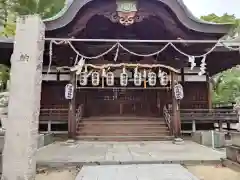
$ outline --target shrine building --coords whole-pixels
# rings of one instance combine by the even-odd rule
[[[212,105],[212,86],[209,78],[218,73],[233,67],[239,64],[239,51],[228,44],[224,44],[222,40],[234,27],[230,24],[216,24],[203,21],[193,16],[181,0],[74,0],[54,17],[44,20],[46,28],[46,34],[41,102],[41,110],[39,120],[39,131],[44,133],[67,134],[72,138],[76,138],[84,140],[157,140],[170,139],[174,137],[180,137],[185,133],[197,130],[209,130],[214,129],[214,123],[238,123],[238,118],[232,109],[215,109]],[[13,38],[0,38],[0,45],[1,63],[10,65],[10,59],[13,49]]]

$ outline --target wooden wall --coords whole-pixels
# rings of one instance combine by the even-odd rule
[[[184,98],[181,102],[181,109],[207,109],[208,107],[208,90],[207,83],[205,82],[186,82],[183,84],[184,92]],[[65,86],[68,82],[66,81],[44,81],[42,84],[42,90],[41,107],[44,108],[68,108],[68,100],[66,100],[64,96]],[[100,97],[96,95],[97,91],[93,90],[89,90],[85,89],[86,90],[79,90],[77,91],[76,102],[77,106],[80,104],[85,103],[89,103],[90,99],[94,102],[93,98],[86,98],[90,96],[93,97]],[[156,90],[158,94],[158,98],[160,98],[161,104],[162,105],[166,103],[171,103],[171,92],[167,92],[167,90]],[[105,90],[103,91],[107,92],[109,91]],[[139,93],[135,92],[137,93],[135,96]],[[145,90],[140,90],[143,91]],[[150,93],[145,93],[148,94]]]
[[[65,99],[65,85],[69,82],[61,81],[43,81],[42,84],[42,88],[41,103],[41,107],[44,108],[62,108],[64,107],[68,108],[68,100]]]
[[[184,98],[181,102],[181,109],[208,109],[208,89],[207,82],[186,82],[183,84],[184,92]]]

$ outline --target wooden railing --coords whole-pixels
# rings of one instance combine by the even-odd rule
[[[39,120],[42,121],[50,121],[48,120],[55,121],[67,121],[68,119],[68,109],[66,108],[54,108],[50,109],[48,108],[46,109],[41,109],[40,112],[40,116]]]
[[[238,115],[234,110],[230,109],[210,109],[212,110],[206,109],[181,109],[180,112],[181,120],[182,122],[187,121],[193,121],[191,120],[202,121],[216,122],[220,121],[224,122],[237,123],[238,121]]]
[[[205,122],[203,121],[213,122],[217,122],[222,121],[220,122],[238,123],[238,114],[232,110],[230,109],[211,109],[213,110],[205,109],[181,109],[180,111],[181,121],[183,122],[196,120],[194,121],[200,121]],[[45,109],[41,109],[40,114],[40,121],[67,121],[68,119],[68,109],[66,108],[49,108]],[[170,130],[171,130],[171,116],[172,112],[165,107],[164,107],[163,111],[165,120],[168,125]],[[77,120],[81,119],[83,115],[83,106],[80,105],[77,110],[76,112],[76,116]]]
[[[171,115],[169,111],[165,105],[163,109],[163,114],[165,121],[168,126],[170,132],[172,133],[171,119]]]
[[[82,104],[80,105],[79,105],[76,111],[76,121],[77,123],[81,121],[83,117],[84,107],[84,105]]]

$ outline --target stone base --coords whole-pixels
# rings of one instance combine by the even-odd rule
[[[174,144],[180,145],[184,144],[184,140],[181,138],[175,138],[173,141]]]
[[[238,132],[233,132],[232,134],[231,132],[231,137],[232,145],[237,146],[239,146],[240,148],[240,133]]]
[[[192,138],[194,142],[207,146],[212,146],[212,132],[210,131],[200,131],[193,133],[193,134]],[[225,133],[219,132],[214,131],[214,147],[217,148],[225,147],[226,143],[225,137]]]
[[[226,153],[227,159],[228,159],[235,162],[240,163],[240,147],[236,146],[228,146],[226,149]]]
[[[53,135],[51,134],[40,134],[38,138],[38,148],[40,148],[50,144],[54,142],[53,137]],[[0,136],[0,152],[2,151],[4,144],[4,133],[5,135],[4,131]]]
[[[40,134],[38,140],[38,148],[40,148],[50,144],[54,142],[53,139],[53,135],[51,134]]]

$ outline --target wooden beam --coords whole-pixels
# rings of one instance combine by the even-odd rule
[[[71,72],[70,75],[70,82],[74,87],[73,98],[70,100],[69,101],[68,119],[68,132],[69,138],[73,138],[73,140],[76,136],[76,77],[74,72]]]
[[[175,138],[177,138],[181,136],[181,128],[180,111],[180,105],[179,101],[175,98],[174,87],[178,82],[178,77],[176,73],[172,72],[171,73],[171,81],[172,97],[172,123],[173,131]]]
[[[181,79],[182,85],[185,81],[185,75],[184,68],[181,68]]]

